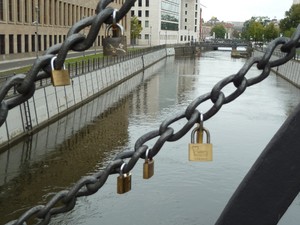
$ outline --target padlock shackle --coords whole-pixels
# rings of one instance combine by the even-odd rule
[[[121,24],[115,23],[117,24],[110,24],[110,25],[106,27],[106,31],[105,32],[107,38],[109,35],[109,31],[113,26],[117,26],[120,30],[121,32],[121,36],[125,35],[124,34],[124,30],[123,26],[119,25]]]
[[[54,56],[51,60],[51,69],[54,70],[55,70],[54,65],[54,60],[56,60],[57,56]],[[65,71],[65,64],[63,64],[63,68]]]
[[[118,10],[119,9],[114,9],[113,14],[113,25],[116,25],[117,23],[116,18],[116,14]]]
[[[195,133],[198,137],[199,134],[197,133],[200,132],[200,125],[199,125],[193,129],[191,133],[191,143],[195,143]],[[205,132],[206,134],[206,143],[210,143],[210,134],[209,130],[204,127],[202,127],[202,132]],[[202,143],[204,142],[200,142],[198,143]]]
[[[199,128],[201,132],[204,126],[203,123],[204,125],[204,120],[203,115],[200,111],[200,128]]]

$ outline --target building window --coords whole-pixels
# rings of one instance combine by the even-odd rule
[[[24,35],[24,42],[25,52],[28,52],[29,50],[28,45],[29,47],[29,39],[28,35]]]
[[[186,9],[188,6],[187,2],[185,5]]]
[[[195,19],[195,25],[197,25],[197,19]]]
[[[183,41],[183,36],[181,34],[180,39],[180,41]]]
[[[0,20],[3,21],[4,19],[4,14],[3,7],[4,9],[3,1],[4,0],[0,0]],[[1,55],[1,51],[0,53]]]
[[[25,23],[28,23],[28,0],[24,0],[24,11],[25,15],[24,13],[24,19]]]
[[[149,17],[149,10],[146,10],[145,13],[145,17]]]
[[[42,48],[41,41],[42,35],[38,35],[38,50],[41,51],[42,51],[42,49],[41,46]]]
[[[21,22],[22,15],[21,12],[21,1],[18,1],[16,2],[17,6],[16,4],[17,12],[17,21],[20,22]]]
[[[49,35],[49,46],[51,47],[53,44],[52,39],[52,35]]]
[[[185,18],[185,22],[187,22],[187,18]]]
[[[31,35],[31,51],[34,52],[36,51],[35,44],[35,35]]]
[[[185,15],[187,15],[187,11],[185,11]]]
[[[131,10],[131,17],[134,17],[135,13],[134,14],[134,10]]]
[[[149,21],[147,19],[145,22],[145,27],[149,27]]]
[[[44,50],[47,50],[47,35],[45,35],[43,36],[44,42]]]
[[[48,5],[44,4],[44,24],[48,25],[48,21],[47,16],[49,16],[48,12],[47,14],[48,10],[47,6]]]
[[[35,0],[31,0],[31,11],[32,9],[31,14],[31,22],[34,22],[35,20],[34,12],[35,10]]]
[[[185,26],[184,29],[187,30],[187,26]]]
[[[13,37],[14,39],[13,35],[9,35],[9,52],[10,54],[14,53],[14,42]]]
[[[5,54],[5,35],[0,35],[0,54]]]
[[[141,7],[142,5],[142,0],[138,0],[138,6]]]
[[[8,4],[9,18],[8,17],[9,21],[13,21],[13,0],[9,0]]]
[[[17,52],[20,53],[22,52],[22,44],[21,35],[17,35]]]
[[[145,39],[148,40],[149,38],[149,34],[145,34]]]
[[[138,17],[142,17],[142,11],[140,10],[138,10]]]
[[[56,14],[57,16],[59,13],[57,11],[57,0],[55,0],[54,3],[54,9],[53,7],[54,15],[54,24],[57,25],[58,25],[57,18]]]
[[[145,3],[146,7],[149,7],[149,0],[146,0],[146,5]]]

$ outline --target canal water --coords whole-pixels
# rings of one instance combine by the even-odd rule
[[[125,150],[133,150],[135,142],[142,134],[159,128],[162,121],[184,110],[193,99],[210,91],[215,83],[225,77],[236,73],[245,64],[245,59],[232,59],[229,52],[224,51],[204,52],[201,57],[194,59],[185,58],[177,59],[170,57],[163,60],[144,73],[139,74],[133,79],[84,106],[36,134],[31,139],[21,143],[0,155],[0,225],[17,218],[23,212],[35,205],[44,204],[58,191],[69,188],[83,176],[92,174],[106,167],[116,154]],[[190,132],[178,141],[165,144],[155,159],[155,174],[150,180],[143,180],[142,175],[143,160],[139,160],[132,171],[132,191],[122,195],[117,194],[117,175],[111,175],[101,189],[91,196],[78,198],[75,208],[70,212],[53,217],[50,224],[83,224],[87,225],[106,224],[120,224],[124,225],[141,224],[145,225],[162,224],[167,225],[198,224],[205,225],[214,224],[234,191],[269,141],[299,102],[300,90],[272,73],[266,80],[249,88],[236,100],[223,106],[219,112],[205,123],[205,127],[209,129],[213,146],[213,161],[202,163],[188,161],[188,145],[190,141]],[[280,225],[289,225],[298,224],[300,220],[300,197],[298,196],[280,221]],[[171,125],[176,132],[185,124],[187,120],[183,119]],[[198,107],[199,111],[206,112],[213,104],[208,102]],[[233,91],[235,87],[227,87],[223,90],[226,96]],[[254,67],[246,78],[260,74]],[[145,143],[151,148],[153,141]],[[135,88],[132,84],[141,84]],[[150,77],[145,74],[154,74]]]

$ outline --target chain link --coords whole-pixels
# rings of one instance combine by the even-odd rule
[[[122,172],[127,173],[132,170],[140,158],[144,159],[146,156],[146,151],[149,150],[148,157],[152,159],[160,150],[166,141],[170,142],[178,140],[182,137],[193,127],[195,123],[200,122],[200,113],[196,108],[202,103],[209,100],[213,103],[212,107],[203,114],[203,121],[207,120],[216,114],[222,106],[234,100],[244,92],[246,88],[263,80],[270,74],[271,68],[281,65],[293,58],[296,52],[296,48],[300,46],[300,24],[291,39],[281,37],[274,40],[269,44],[265,53],[262,57],[251,57],[236,74],[227,77],[218,82],[212,89],[210,93],[204,94],[192,101],[184,111],[174,116],[163,121],[158,130],[151,131],[141,136],[135,143],[134,150],[121,152],[107,165],[105,169],[97,172],[92,175],[83,177],[69,190],[64,190],[56,193],[50,201],[45,205],[39,205],[32,208],[27,211],[17,220],[11,221],[6,225],[22,225],[27,221],[34,218],[38,220],[38,224],[48,224],[53,215],[69,211],[74,208],[77,198],[83,196],[88,196],[98,191],[105,183],[109,175],[120,173],[120,167],[125,163]],[[45,55],[36,61],[27,76],[23,75],[18,75],[12,78],[1,88],[0,93],[1,105],[0,109],[1,125],[5,120],[8,110],[25,101],[33,95],[35,89],[34,82],[45,76],[45,72],[49,77],[49,63],[54,54],[58,54],[58,56],[55,67],[60,68],[62,67],[68,50],[72,50],[83,51],[92,45],[95,37],[99,30],[102,23],[111,23],[113,9],[107,7],[111,0],[99,1],[96,10],[97,15],[84,19],[75,24],[70,30],[66,41],[62,44],[58,44],[53,46],[47,51]],[[19,85],[17,90],[22,95],[11,100],[3,101],[8,89],[15,85]],[[130,7],[134,4],[134,0],[127,0],[117,14],[117,20],[120,20],[129,11]],[[176,134],[170,125],[184,118],[188,121]],[[262,71],[257,77],[246,79],[247,72],[256,64],[258,70]],[[281,51],[286,53],[282,58],[272,61],[270,60],[273,53],[280,46]],[[231,83],[236,87],[235,91],[226,97],[222,91],[222,89]],[[93,27],[87,37],[83,38],[78,32],[88,25]],[[151,149],[144,143],[157,138],[157,140]]]

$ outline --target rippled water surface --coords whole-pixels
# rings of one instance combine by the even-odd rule
[[[90,196],[78,198],[75,208],[70,212],[59,215],[51,220],[51,224],[120,224],[124,225],[141,224],[147,225],[160,224],[168,225],[197,224],[209,225],[214,224],[233,193],[260,153],[294,108],[299,102],[300,90],[273,74],[264,81],[248,88],[237,100],[223,106],[219,112],[204,124],[210,131],[213,147],[213,162],[201,163],[188,161],[188,145],[190,141],[190,132],[178,141],[166,143],[155,158],[155,174],[150,180],[143,180],[142,175],[143,160],[139,161],[132,171],[132,191],[122,195],[116,193],[116,183],[117,175],[110,176],[104,186],[96,193]],[[45,204],[53,194],[70,186],[83,176],[91,174],[104,168],[119,151],[132,150],[137,139],[144,133],[158,129],[162,121],[184,110],[193,99],[212,90],[213,85],[223,78],[236,73],[244,64],[244,59],[232,59],[229,52],[207,52],[197,59],[182,59],[166,58],[153,72],[153,76],[148,79],[141,78],[144,82],[112,105],[102,114],[89,121],[80,130],[63,126],[68,121],[75,126],[78,120],[100,108],[92,105],[100,102],[94,100],[87,109],[82,109],[81,114],[72,114],[54,125],[60,132],[69,134],[66,139],[64,134],[49,132],[50,128],[45,129],[35,136],[33,140],[47,136],[47,143],[37,145],[33,142],[31,146],[34,150],[34,156],[27,147],[24,151],[24,142],[4,157],[18,157],[20,163],[14,167],[6,165],[1,167],[0,205],[1,223],[16,218],[22,211],[38,204]],[[300,200],[298,196],[279,224],[284,225],[298,224],[300,220]],[[183,119],[171,125],[176,132],[185,124],[187,120]],[[208,101],[197,109],[205,113],[213,104]],[[235,90],[232,84],[222,90],[226,96]],[[248,78],[260,74],[254,69],[249,71]],[[145,143],[151,148],[154,141]]]

